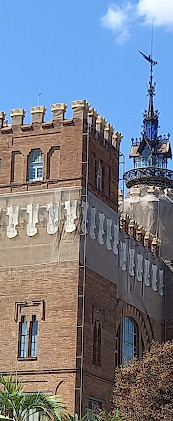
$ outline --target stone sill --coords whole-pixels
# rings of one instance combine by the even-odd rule
[[[18,357],[18,359],[17,357],[18,361],[36,361],[37,359],[37,357]]]

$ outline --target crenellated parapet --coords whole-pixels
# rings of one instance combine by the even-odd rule
[[[25,124],[24,120],[27,111],[23,108],[14,109],[10,111],[11,123],[8,123],[8,120],[5,119],[6,114],[2,110],[0,113],[0,129],[2,134],[13,133],[13,131],[20,130],[26,132],[40,125],[45,128],[48,127],[52,127],[57,124],[69,122],[82,121],[84,129],[87,130],[93,131],[97,138],[98,137],[103,138],[104,141],[111,144],[118,150],[119,150],[120,143],[122,138],[122,134],[118,131],[114,132],[114,128],[111,124],[106,121],[104,117],[100,116],[97,111],[93,108],[91,108],[89,103],[85,100],[75,100],[77,101],[72,101],[71,106],[73,115],[71,119],[66,119],[65,115],[67,107],[67,104],[63,103],[56,103],[51,105],[52,120],[47,122],[45,120],[46,110],[47,110],[45,106],[38,105],[31,108],[30,112],[31,114],[31,123]]]
[[[58,121],[64,120],[64,116],[67,108],[67,104],[63,103],[55,103],[57,104],[53,104],[51,105],[51,109],[53,116],[53,121],[60,120]]]
[[[120,217],[120,228],[128,235],[152,252],[157,256],[161,256],[160,255],[161,240],[155,237],[154,236],[151,232],[147,232],[145,228],[141,226],[126,213],[122,213]]]

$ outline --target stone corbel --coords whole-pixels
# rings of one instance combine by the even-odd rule
[[[164,270],[159,269],[159,286],[158,288],[160,296],[163,296],[164,294]]]
[[[76,226],[74,221],[77,219],[77,200],[68,200],[70,201],[65,201],[66,217],[65,225],[65,229],[66,233],[71,233],[76,230]]]
[[[93,238],[93,241],[96,237],[95,231],[96,227],[96,209],[95,207],[91,207],[90,209],[91,213],[90,230],[90,236],[92,240]]]
[[[104,236],[105,232],[103,228],[105,217],[105,215],[99,212],[99,227],[98,236],[98,240],[99,244],[103,245],[104,243],[103,234]]]
[[[9,223],[7,227],[7,237],[10,238],[10,239],[15,237],[16,235],[17,237],[17,232],[16,225],[18,225],[18,218],[19,210],[19,206],[9,206],[11,207],[7,207],[7,214],[9,217]]]
[[[37,229],[36,225],[38,222],[38,215],[39,205],[37,204],[29,204],[31,205],[27,205],[27,210],[26,212],[29,216],[29,218],[27,226],[27,235],[29,236],[33,236],[37,234]]]
[[[87,216],[89,205],[89,203],[85,201],[82,201],[81,210],[82,208],[82,215],[81,230],[83,234],[87,234],[88,232],[87,227],[88,221]]]
[[[150,286],[150,261],[147,259],[145,259],[144,262],[144,282],[145,286]]]
[[[120,242],[119,255],[119,264],[123,271],[125,271],[127,266],[127,247],[126,243],[122,242]]]
[[[106,246],[107,250],[111,250],[112,248],[111,239],[112,241],[112,219],[107,219],[106,217],[106,223],[107,227],[106,234]]]
[[[153,291],[157,291],[158,290],[157,283],[158,283],[157,276],[157,265],[153,264],[152,265],[152,283],[151,283]]]
[[[135,274],[134,267],[135,269],[135,264],[134,260],[135,254],[135,250],[130,248],[129,249],[129,273],[131,277],[132,275],[132,278]]]
[[[55,234],[58,230],[59,212],[59,204],[57,203],[53,203],[51,202],[47,204],[47,206],[46,211],[48,212],[48,216],[47,231],[48,234]]]
[[[119,225],[117,224],[113,224],[114,233],[113,248],[113,253],[116,255],[118,255],[118,251],[119,239]]]
[[[137,254],[137,269],[136,273],[137,279],[138,281],[142,282],[143,276],[143,255]]]

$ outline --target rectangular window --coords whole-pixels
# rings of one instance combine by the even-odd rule
[[[93,364],[100,366],[101,366],[101,323],[100,323],[97,321],[94,322],[93,337]]]
[[[38,181],[43,179],[43,170],[44,156],[41,150],[39,149],[32,151],[29,156],[28,159],[29,181]]]
[[[37,168],[37,179],[42,179],[43,177],[43,167],[39,167],[41,168]]]
[[[102,191],[103,179],[103,168],[102,163],[99,159],[98,163],[97,174],[97,189],[100,191]]]
[[[128,317],[125,317],[123,325],[123,353],[122,364],[125,364],[129,362],[136,354],[136,329],[135,325],[132,320]]]
[[[88,402],[86,418],[89,421],[93,421],[95,419],[95,415],[98,414],[98,416],[102,408],[102,403],[101,399],[97,400],[95,400],[91,398],[90,398]]]
[[[25,358],[27,355],[27,326],[26,317],[24,316],[22,316],[21,319],[20,332],[21,330],[20,343],[20,351],[19,355],[21,358]]]
[[[36,357],[37,355],[37,337],[38,327],[38,323],[36,319],[36,316],[34,315],[32,316],[31,329],[31,357]]]
[[[29,179],[31,180],[35,180],[35,168],[30,168]]]
[[[30,324],[30,328],[29,326],[29,322],[27,325],[26,316],[21,316],[21,321],[19,324],[19,347],[18,356],[21,358],[28,358],[37,357],[37,350],[38,330],[38,322],[36,319],[36,315],[33,315]]]

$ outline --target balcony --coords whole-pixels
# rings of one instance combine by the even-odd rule
[[[173,171],[165,168],[153,167],[146,167],[142,168],[135,168],[126,172],[125,171],[124,177],[123,175],[127,188],[129,188],[135,185],[144,184],[151,185],[155,185],[163,187],[169,187],[173,188]]]

